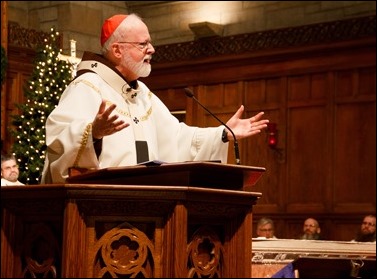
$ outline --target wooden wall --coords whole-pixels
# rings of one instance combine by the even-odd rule
[[[12,128],[11,121],[12,123],[12,115],[18,115],[20,112],[16,105],[17,104],[26,102],[23,91],[27,81],[33,69],[32,62],[35,56],[35,51],[27,48],[13,47],[8,47],[8,59],[9,59],[6,78],[6,89],[5,94],[2,94],[2,106],[4,109],[2,117],[1,137],[3,146],[2,147],[2,151],[10,150],[13,142],[10,132]]]
[[[353,20],[285,29],[225,38],[212,38],[189,43],[157,47],[151,76],[144,80],[152,90],[173,110],[186,110],[186,121],[190,124],[202,126],[218,125],[216,120],[186,97],[182,89],[187,86],[193,89],[199,101],[225,122],[231,117],[242,103],[246,108],[245,117],[249,117],[260,111],[264,111],[268,119],[278,125],[278,146],[274,151],[267,146],[267,132],[240,142],[241,164],[266,167],[267,171],[254,189],[263,195],[254,208],[254,223],[262,216],[268,216],[275,220],[277,238],[296,238],[301,232],[302,224],[307,217],[318,218],[325,238],[335,240],[351,240],[360,225],[364,215],[376,211],[376,154],[376,84],[375,17]],[[229,152],[229,163],[234,163],[234,153],[231,145]]]
[[[260,111],[264,111],[268,119],[278,125],[278,147],[273,150],[268,147],[266,131],[252,138],[240,141],[241,164],[266,167],[267,171],[255,186],[255,191],[263,194],[254,209],[254,223],[262,216],[269,216],[275,220],[277,238],[295,238],[300,233],[304,218],[313,217],[320,221],[325,238],[335,240],[348,240],[352,239],[365,214],[376,213],[376,97],[375,16],[350,20],[227,37],[212,37],[188,43],[158,46],[152,61],[152,74],[143,80],[168,106],[171,111],[186,111],[184,118],[188,124],[203,126],[217,126],[218,122],[184,94],[183,87],[191,87],[200,101],[225,122],[243,104],[246,109],[244,117],[249,117]],[[6,95],[2,94],[2,124],[1,131],[2,147],[10,147],[13,141],[6,132],[9,125],[9,114],[14,111],[14,103],[24,101],[22,87],[32,68],[32,63],[22,59],[26,52],[9,45],[9,64]],[[234,163],[234,152],[230,144],[229,163]]]
[[[35,66],[34,65],[38,48],[40,48],[45,44],[44,40],[49,38],[49,33],[20,27],[17,23],[10,22],[8,25],[7,40],[7,53],[8,63],[7,68],[6,81],[2,89],[1,100],[1,151],[5,153],[11,149],[14,139],[11,135],[10,130],[13,129],[12,122],[12,115],[18,115],[20,112],[16,104],[26,103],[26,98],[24,92],[25,87]],[[62,42],[62,36],[60,35],[58,43],[61,48]]]

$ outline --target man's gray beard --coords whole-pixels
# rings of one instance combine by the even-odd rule
[[[140,77],[145,77],[149,76],[149,75],[151,72],[151,66],[150,64],[144,65],[146,64],[142,64],[140,68],[138,70],[137,75]]]
[[[304,234],[301,238],[301,239],[308,240],[319,240],[320,236],[320,235],[316,233],[317,234]]]
[[[129,56],[125,56],[122,62],[127,65],[131,71],[139,77],[148,77],[151,71],[151,65],[149,64],[144,64],[144,61],[142,61],[138,63],[133,61],[131,57]]]

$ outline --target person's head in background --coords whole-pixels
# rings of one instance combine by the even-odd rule
[[[274,223],[272,219],[263,217],[263,218],[260,219],[257,224],[257,228],[256,233],[257,233],[257,237],[264,238],[276,238],[274,234],[275,230],[274,225]]]
[[[2,154],[1,157],[1,178],[13,183],[14,183],[18,182],[19,172],[18,164],[17,164],[15,156],[11,154]]]
[[[358,231],[354,240],[360,242],[375,242],[376,240],[376,216],[371,214],[364,217],[363,221],[361,224],[359,231]]]
[[[309,218],[305,220],[303,226],[303,233],[300,238],[300,239],[313,240],[317,240],[321,239],[321,234],[320,236],[321,230],[321,229],[317,220],[313,218]]]

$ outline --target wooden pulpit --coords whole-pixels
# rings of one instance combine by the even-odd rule
[[[65,184],[58,184],[11,186],[1,188],[2,225],[1,230],[1,278],[43,277],[62,278],[132,278],[190,278],[197,277],[249,278],[251,274],[252,208],[262,193],[252,192],[252,187],[264,172],[265,168],[235,165],[228,165],[212,162],[189,162],[176,164],[156,164],[127,167],[102,169],[70,177]]]

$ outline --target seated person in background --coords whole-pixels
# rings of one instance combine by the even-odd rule
[[[260,238],[272,239],[276,239],[275,235],[274,234],[274,224],[273,220],[269,218],[264,217],[262,218],[261,218],[257,224],[257,228],[256,233],[257,231],[257,237]]]
[[[25,185],[19,181],[18,182],[19,173],[19,169],[14,155],[3,155],[2,153],[1,158],[1,186],[2,186]]]
[[[371,214],[364,217],[363,222],[362,222],[359,230],[356,234],[355,239],[351,240],[353,241],[360,242],[376,242],[376,216]]]
[[[313,218],[309,218],[304,221],[303,230],[303,234],[298,238],[305,240],[318,240],[322,239],[320,233],[321,233],[321,229],[317,220]]]

